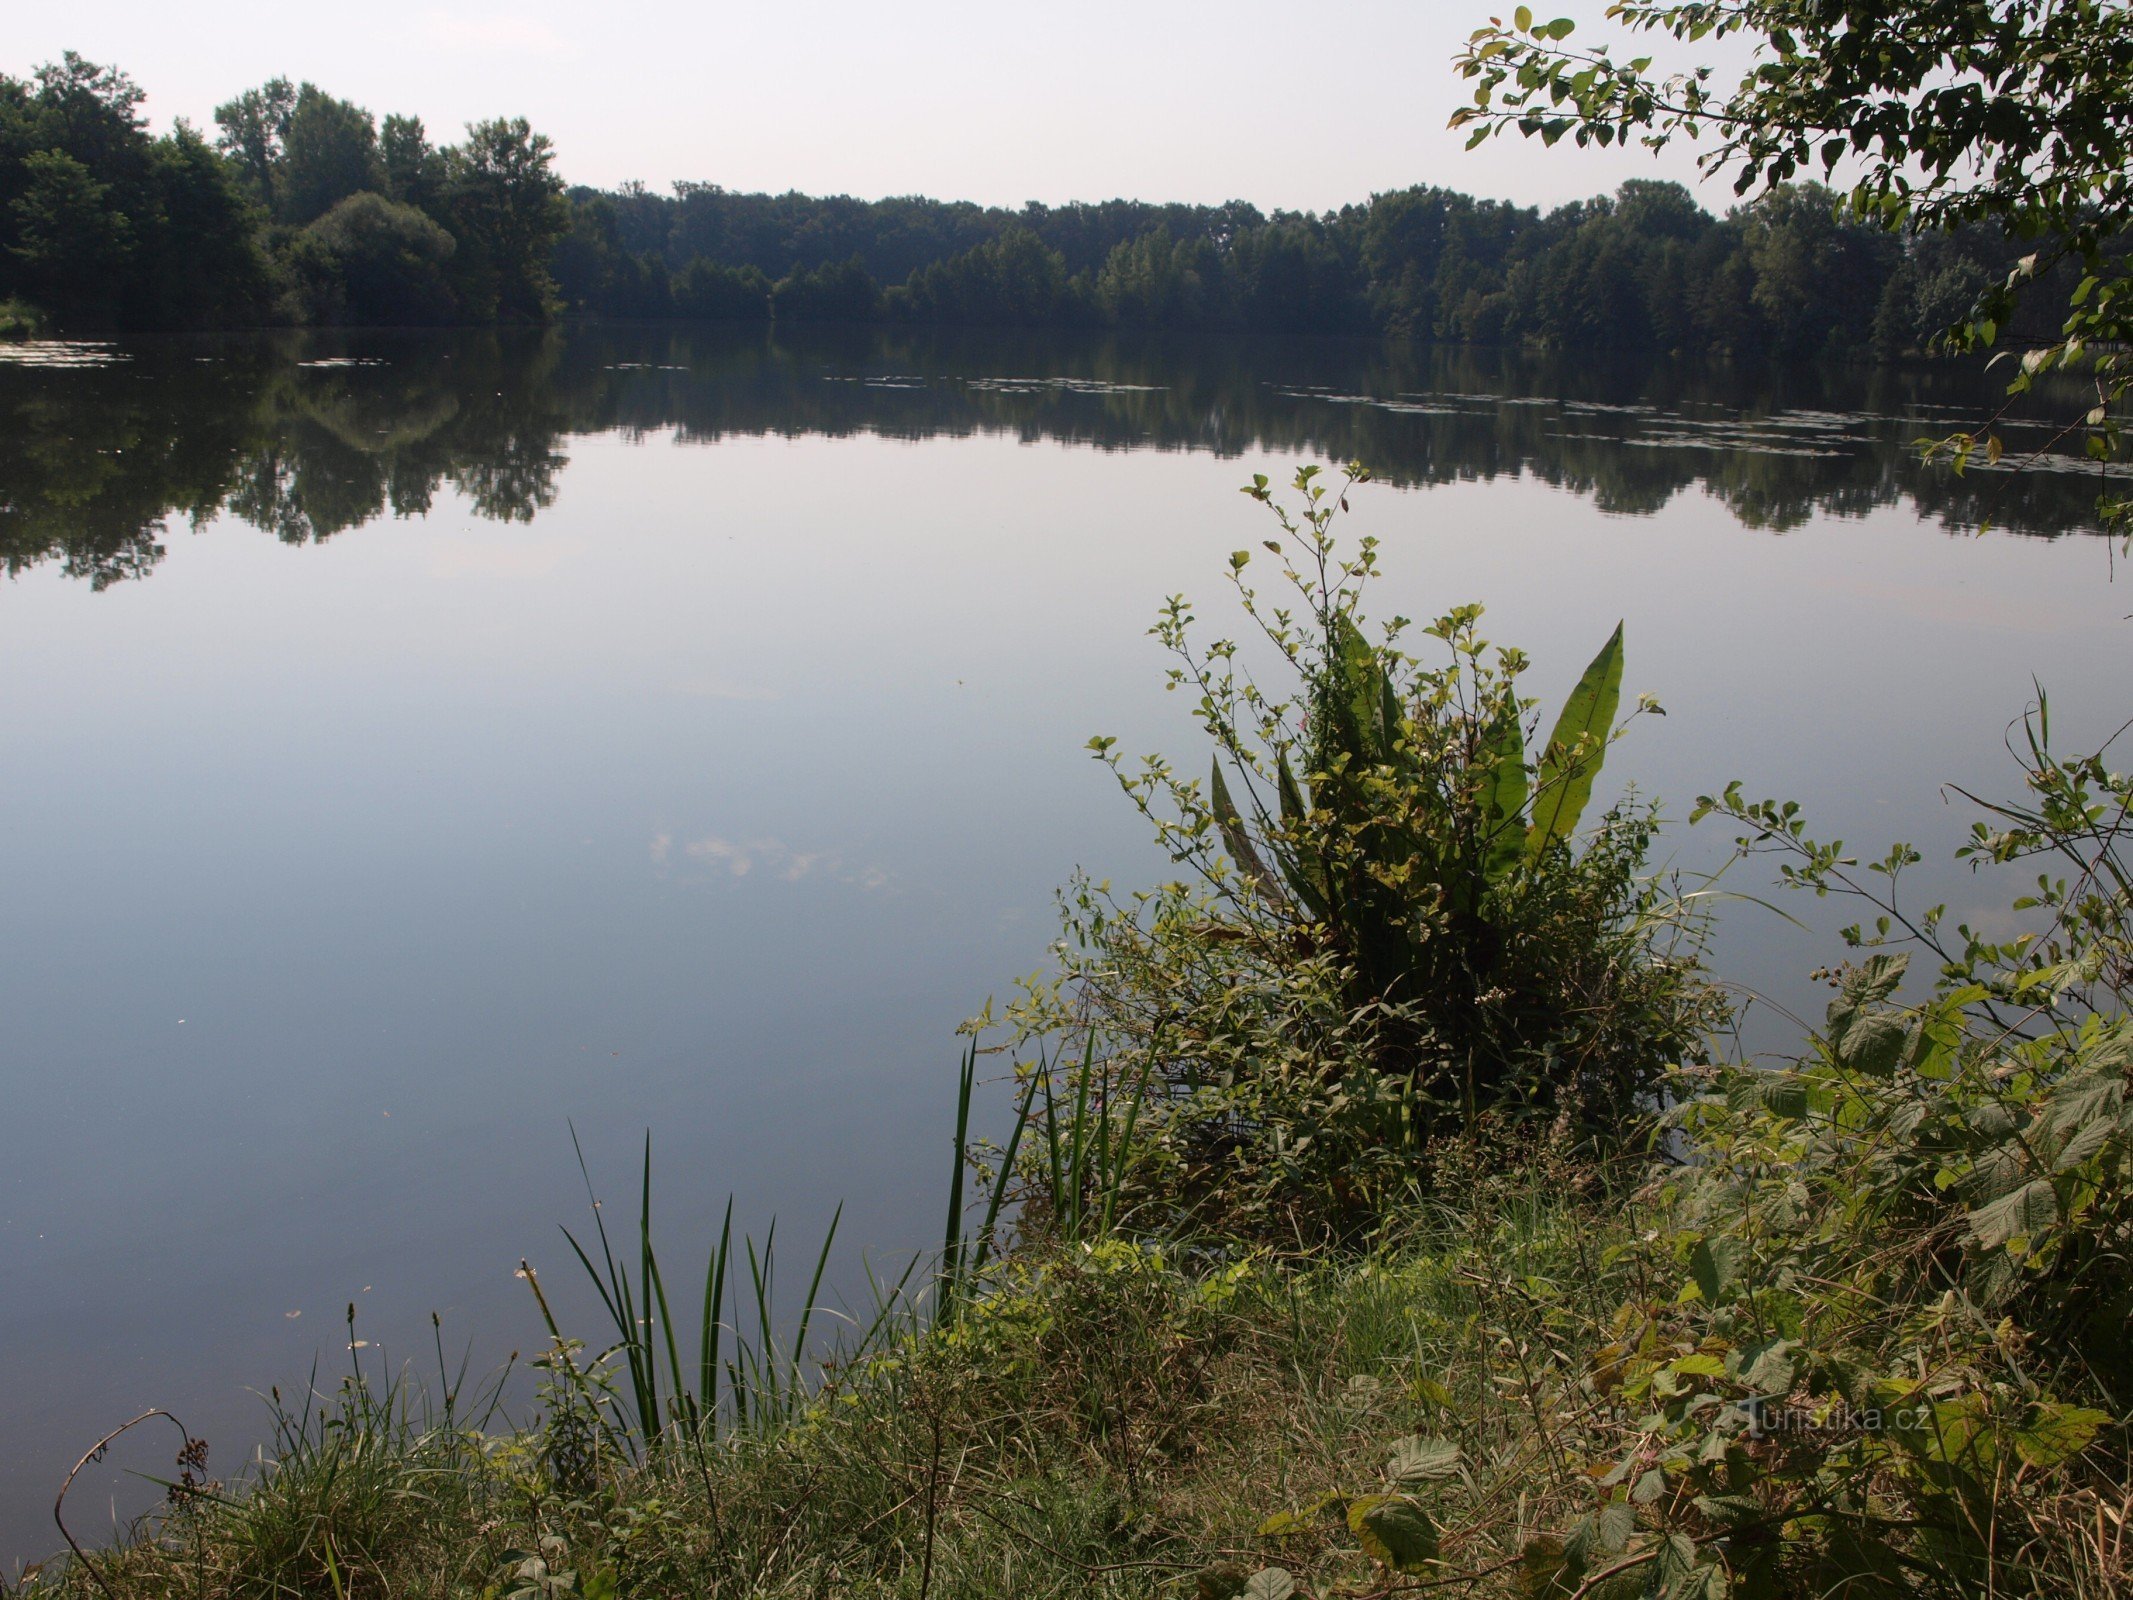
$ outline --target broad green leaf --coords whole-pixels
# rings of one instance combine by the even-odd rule
[[[2040,1405],[2036,1419],[2016,1432],[2014,1441],[2017,1452],[2026,1463],[2041,1469],[2055,1467],[2082,1451],[2102,1428],[2112,1421],[2108,1413],[2054,1403]]]
[[[1798,1373],[1799,1361],[1792,1341],[1779,1338],[1744,1347],[1740,1353],[1739,1362],[1740,1379],[1750,1390],[1766,1395],[1790,1393]]]
[[[1309,1505],[1278,1512],[1266,1519],[1258,1528],[1260,1537],[1276,1537],[1309,1531],[1317,1525],[1317,1519],[1328,1512],[1345,1513],[1347,1503],[1344,1495],[1336,1490],[1326,1492]]]
[[[1744,1249],[1740,1240],[1722,1235],[1700,1238],[1692,1250],[1690,1261],[1691,1274],[1704,1302],[1714,1306],[1720,1303],[1725,1292],[1737,1278]]]
[[[1278,785],[1281,814],[1280,819],[1285,826],[1299,828],[1305,825],[1310,810],[1284,751],[1277,756]]]
[[[1969,1212],[1968,1219],[1972,1236],[1978,1243],[1988,1249],[2030,1240],[2057,1221],[2059,1214],[2058,1199],[2052,1183],[2048,1178],[2040,1178]]]
[[[1400,1440],[1395,1446],[1393,1457],[1388,1467],[1388,1477],[1402,1485],[1450,1477],[1458,1472],[1461,1462],[1461,1448],[1457,1442],[1436,1437],[1417,1435]]]
[[[1339,744],[1355,756],[1374,762],[1390,759],[1389,741],[1384,749],[1377,748],[1386,695],[1385,677],[1378,656],[1352,618],[1343,613],[1333,620],[1340,692],[1339,709],[1345,714]]]
[[[1314,1519],[1303,1511],[1295,1510],[1286,1510],[1275,1513],[1263,1520],[1256,1531],[1261,1538],[1276,1538],[1307,1532],[1314,1524]]]
[[[1523,1593],[1533,1597],[1567,1594],[1574,1584],[1566,1585],[1562,1582],[1569,1569],[1562,1539],[1551,1533],[1542,1533],[1529,1540],[1522,1549],[1520,1559],[1520,1586]]]
[[[1280,887],[1258,854],[1229,790],[1218,755],[1213,762],[1211,792],[1213,807],[1225,846],[1231,857],[1262,891],[1277,899],[1282,898]]]
[[[1484,853],[1484,872],[1493,884],[1515,867],[1526,851],[1527,831],[1523,816],[1528,792],[1523,733],[1514,699],[1508,701],[1487,733],[1483,756],[1487,775],[1482,793],[1487,841]]]
[[[1600,1509],[1595,1520],[1595,1546],[1604,1555],[1617,1556],[1627,1549],[1630,1539],[1635,1531],[1635,1514],[1625,1501],[1615,1500]]]
[[[1290,1600],[1299,1593],[1296,1581],[1290,1573],[1278,1567],[1269,1567],[1252,1574],[1242,1589],[1240,1600]]]
[[[1742,1527],[1761,1521],[1769,1513],[1760,1501],[1750,1494],[1728,1494],[1711,1496],[1697,1496],[1694,1501],[1696,1508],[1707,1518],[1722,1528]]]
[[[1367,1555],[1396,1571],[1409,1574],[1425,1570],[1439,1550],[1436,1527],[1420,1505],[1404,1495],[1369,1496],[1351,1502],[1347,1522]]]
[[[1322,921],[1330,916],[1331,902],[1322,868],[1313,856],[1308,841],[1308,806],[1285,753],[1277,754],[1277,779],[1283,829],[1292,837],[1277,851],[1278,865],[1292,895],[1311,916]]]
[[[1605,753],[1619,701],[1624,667],[1623,625],[1619,625],[1590,664],[1565,703],[1542,754],[1532,806],[1533,824],[1527,843],[1528,854],[1537,856],[1552,842],[1572,835],[1588,802]]]

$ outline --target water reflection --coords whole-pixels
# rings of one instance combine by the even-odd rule
[[[552,502],[570,436],[616,431],[708,442],[737,435],[937,437],[987,433],[1090,446],[1365,459],[1382,477],[1407,486],[1530,475],[1621,514],[1648,514],[1699,488],[1748,526],[1783,533],[1819,512],[1849,517],[1902,501],[1952,531],[1982,523],[2044,537],[2093,528],[2096,469],[2062,454],[2035,470],[1955,473],[1920,461],[1916,439],[1977,421],[2000,403],[1993,384],[1975,374],[1937,367],[1843,373],[1759,371],[1665,362],[1542,361],[1505,352],[1325,342],[1163,342],[862,330],[805,337],[714,329],[588,328],[535,334],[295,336],[156,343],[119,351],[20,346],[0,367],[0,559],[11,574],[51,561],[97,588],[150,573],[165,556],[170,527],[228,513],[290,544],[316,543],[385,515],[421,515],[447,485],[488,520],[526,522]],[[2040,425],[2015,422],[2009,442],[2043,444]]]

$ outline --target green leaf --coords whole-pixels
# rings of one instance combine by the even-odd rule
[[[1344,747],[1349,753],[1376,762],[1390,759],[1391,728],[1384,729],[1385,747],[1375,748],[1388,692],[1384,673],[1377,654],[1352,618],[1343,613],[1334,618],[1333,628],[1340,694],[1334,707],[1345,714],[1330,731],[1337,733],[1336,747]]]
[[[1529,1596],[1564,1594],[1573,1586],[1562,1582],[1570,1569],[1562,1539],[1551,1533],[1542,1533],[1529,1540],[1522,1549],[1520,1559],[1521,1591]]]
[[[1483,758],[1487,773],[1482,793],[1485,835],[1484,872],[1490,882],[1500,881],[1524,856],[1528,834],[1523,817],[1528,791],[1523,735],[1515,698],[1509,698],[1485,736]]]
[[[1520,5],[1514,12],[1514,26],[1520,31],[1530,31],[1533,21],[1533,13],[1530,6]]]
[[[1292,898],[1313,918],[1324,922],[1330,915],[1331,901],[1322,866],[1315,858],[1308,839],[1309,809],[1285,753],[1277,754],[1277,778],[1282,830],[1287,836],[1273,847],[1278,867]]]
[[[1302,1510],[1286,1510],[1275,1513],[1263,1520],[1256,1530],[1260,1538],[1279,1538],[1309,1531],[1314,1525],[1314,1518]]]
[[[1692,1277],[1705,1303],[1714,1306],[1720,1303],[1727,1288],[1737,1279],[1744,1249],[1740,1239],[1720,1235],[1715,1237],[1709,1236],[1699,1239],[1691,1253],[1690,1266]]]
[[[1635,1530],[1635,1516],[1631,1507],[1624,1501],[1616,1500],[1601,1508],[1596,1517],[1594,1543],[1600,1553],[1609,1557],[1618,1556],[1625,1551]]]
[[[1967,1215],[1973,1239],[1988,1250],[2020,1242],[2026,1243],[2059,1220],[2058,1200],[2051,1179],[2041,1177],[1972,1211]]]
[[[1694,1501],[1696,1508],[1707,1518],[1722,1528],[1732,1529],[1751,1525],[1764,1519],[1768,1514],[1761,1502],[1748,1493],[1710,1496],[1697,1496]]]
[[[1317,1519],[1328,1512],[1345,1513],[1347,1501],[1338,1490],[1326,1492],[1310,1505],[1278,1512],[1263,1521],[1257,1530],[1260,1537],[1271,1538],[1311,1531],[1317,1524]]]
[[[1309,808],[1284,752],[1277,757],[1278,785],[1282,824],[1292,828],[1301,828],[1308,818]]]
[[[2081,1452],[2112,1419],[2106,1412],[2054,1403],[2039,1405],[2037,1417],[2028,1425],[2017,1430],[2014,1441],[2017,1452],[2026,1463],[2041,1469],[2056,1467]]]
[[[1348,1523],[1367,1555],[1398,1572],[1410,1574],[1425,1570],[1438,1553],[1438,1535],[1432,1520],[1418,1503],[1406,1496],[1368,1496],[1350,1503]]]
[[[1451,1477],[1458,1472],[1461,1462],[1461,1448],[1457,1442],[1436,1437],[1417,1435],[1397,1441],[1387,1474],[1394,1482],[1403,1485]]]
[[[1283,898],[1278,884],[1259,856],[1228,788],[1219,755],[1213,761],[1211,792],[1213,807],[1225,846],[1231,857],[1263,892],[1276,899]]]
[[[1528,854],[1536,857],[1553,841],[1571,835],[1589,799],[1604,756],[1618,705],[1624,666],[1623,625],[1619,625],[1590,664],[1565,703],[1541,758],[1538,787],[1533,800],[1533,826],[1526,845]]]

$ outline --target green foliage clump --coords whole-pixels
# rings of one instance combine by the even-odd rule
[[[772,315],[783,322],[871,322],[881,316],[883,300],[880,286],[868,272],[862,259],[857,256],[804,271],[796,266],[776,283],[771,290]]]
[[[20,299],[62,326],[230,327],[258,321],[269,306],[271,280],[256,214],[236,177],[206,143],[182,122],[166,137],[150,137],[141,108],[144,93],[126,75],[69,53],[24,81],[0,74],[0,299]]]
[[[1819,893],[1864,897],[1880,915],[1847,935],[1866,955],[1836,977],[1840,992],[1804,1058],[1777,1070],[1743,1064],[1702,1076],[1674,1115],[1684,1160],[1650,1188],[1661,1222],[1642,1244],[1655,1288],[1621,1306],[1582,1386],[1590,1407],[1576,1438],[1598,1487],[1576,1527],[1535,1550],[1563,1593],[1614,1566],[1621,1594],[1882,1595],[2069,1592],[2084,1564],[2109,1552],[2089,1542],[2099,1509],[2119,1503],[2128,1472],[2126,1331],[2133,1314],[2133,1029],[2124,1014],[2133,905],[2123,847],[2133,786],[2096,756],[2056,757],[2041,713],[2032,724],[2025,801],[1989,804],[1967,851],[1981,863],[2057,855],[2075,876],[2045,876],[2015,910],[2043,914],[2043,925],[2006,941],[1944,930],[1941,908],[1906,913],[1897,880],[1918,854],[1900,845],[1863,877],[1840,847],[1811,839],[1795,806],[1746,802],[1735,787],[1703,807],[1749,826],[1742,850],[1781,852],[1787,881]],[[1933,994],[1909,1005],[1896,997],[1911,958],[1903,942],[1939,958]]]
[[[709,321],[762,321],[768,319],[772,287],[768,278],[755,267],[723,267],[699,258],[688,265],[673,281],[672,305],[675,315]]]
[[[1478,636],[1479,608],[1460,608],[1425,629],[1446,659],[1429,665],[1402,649],[1403,621],[1370,636],[1360,603],[1377,566],[1373,540],[1342,556],[1332,526],[1363,471],[1330,488],[1310,466],[1295,479],[1301,510],[1288,512],[1260,477],[1247,492],[1275,510],[1281,592],[1265,597],[1249,583],[1250,551],[1230,558],[1235,591],[1289,685],[1268,691],[1230,639],[1196,647],[1189,604],[1173,598],[1153,632],[1178,658],[1171,685],[1191,691],[1216,758],[1204,786],[1156,756],[1129,768],[1105,738],[1092,743],[1189,877],[1123,901],[1086,881],[1069,891],[1061,983],[1032,989],[1013,1017],[1022,1034],[1086,1035],[1106,1104],[1138,1104],[1128,1091],[1151,1071],[1158,1087],[1137,1158],[1142,1201],[1182,1210],[1199,1222],[1303,1238],[1365,1230],[1428,1176],[1433,1141],[1503,1122],[1602,1154],[1630,1149],[1657,1110],[1665,1076],[1724,1014],[1698,967],[1700,924],[1687,905],[1642,875],[1655,813],[1627,800],[1578,833],[1617,720],[1624,656],[1619,628],[1586,670],[1544,741],[1517,686],[1526,658]]]
[[[365,190],[341,201],[296,235],[286,258],[303,300],[304,321],[366,325],[430,325],[451,321],[457,309],[448,274],[456,245],[451,235],[419,210]]]
[[[1475,95],[1450,121],[1470,130],[1469,149],[1498,134],[1655,149],[1711,133],[1699,166],[1763,205],[1812,174],[1846,182],[1840,202],[1852,223],[1888,232],[1887,261],[1899,235],[1925,258],[1912,273],[1883,274],[1882,330],[1900,337],[1908,312],[1956,308],[1933,341],[1959,351],[1986,351],[2008,335],[2025,343],[2008,392],[2026,392],[2043,372],[2082,372],[2094,383],[2094,402],[2065,427],[2100,464],[2124,455],[2123,411],[2133,376],[2125,351],[2133,328],[2133,194],[2124,180],[2133,143],[2133,11],[2120,2],[2009,6],[1990,0],[1739,0],[1618,0],[1606,20],[1626,34],[1696,44],[1732,36],[1757,45],[1753,64],[1727,89],[1708,65],[1658,78],[1652,55],[1618,58],[1607,43],[1581,48],[1572,18],[1539,19],[1528,5],[1475,30],[1456,62]],[[1777,291],[1803,306],[1872,272],[1854,249],[1833,275],[1825,261],[1780,258]],[[2006,445],[1993,422],[1942,441],[1960,470],[1977,453],[1996,466]],[[2000,263],[1979,262],[1963,247],[1990,234],[2005,245]],[[2107,495],[2101,509],[2113,523],[2133,522],[2133,502]],[[1815,284],[1804,296],[1784,285],[1802,275]],[[1829,215],[1821,231],[1834,241],[1845,227]]]

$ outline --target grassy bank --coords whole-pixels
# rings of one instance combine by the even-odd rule
[[[1989,1582],[1861,1562],[1848,1580],[1816,1562],[1737,1584],[1661,1527],[1688,1509],[1665,1477],[1666,1400],[1623,1403],[1604,1378],[1623,1365],[1624,1308],[1670,1302],[1688,1276],[1665,1244],[1664,1198],[1585,1192],[1562,1170],[1472,1178],[1460,1204],[1421,1206],[1374,1252],[1314,1266],[1259,1257],[1198,1261],[1125,1240],[1013,1254],[955,1326],[895,1338],[860,1369],[836,1371],[786,1426],[624,1466],[566,1427],[500,1437],[453,1425],[377,1384],[346,1383],[264,1477],[232,1494],[210,1491],[165,1517],[157,1535],[97,1558],[100,1584],[77,1564],[48,1584],[54,1595],[503,1597],[598,1596],[1385,1596],[1442,1591],[1479,1595],[2124,1594],[2127,1581],[2123,1455],[2076,1475],[2015,1470],[2028,1503]],[[1723,1357],[1699,1362],[1695,1342],[1663,1350],[1680,1396],[1728,1394]],[[1857,1440],[1837,1421],[1825,1441],[1779,1432],[1743,1446],[1770,1458]],[[1566,1570],[1564,1550],[1582,1536],[1588,1557]]]
[[[351,1381],[265,1478],[229,1501],[203,1497],[149,1539],[97,1561],[115,1595],[911,1595],[953,1596],[1229,1593],[1234,1579],[1279,1564],[1316,1592],[1382,1590],[1384,1568],[1362,1553],[1341,1502],[1384,1491],[1400,1441],[1421,1433],[1458,1443],[1460,1467],[1427,1483],[1444,1558],[1469,1571],[1516,1563],[1526,1538],[1567,1510],[1581,1486],[1565,1455],[1581,1422],[1563,1406],[1592,1352],[1575,1330],[1598,1328],[1635,1279],[1635,1207],[1597,1209],[1546,1185],[1485,1184],[1461,1210],[1431,1208],[1368,1258],[1308,1268],[1250,1256],[1210,1265],[1123,1240],[1014,1254],[953,1327],[896,1338],[861,1369],[836,1372],[792,1424],[760,1436],[737,1435],[702,1457],[675,1453],[623,1467],[556,1430],[493,1438],[425,1416],[406,1393]],[[68,1596],[99,1592],[79,1567],[53,1585]],[[1483,1592],[1517,1592],[1508,1567]]]

